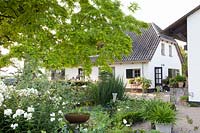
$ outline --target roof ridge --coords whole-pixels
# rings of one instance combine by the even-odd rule
[[[160,34],[162,30],[159,26],[152,22],[151,24],[157,35],[158,36],[160,36]]]

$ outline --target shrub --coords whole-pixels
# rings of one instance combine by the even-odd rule
[[[0,106],[0,118],[1,118],[0,122],[1,132],[24,132],[22,131],[30,132],[28,131],[35,132],[41,132],[41,130],[43,130],[47,132],[54,132],[59,129],[59,125],[63,120],[62,121],[63,116],[62,116],[61,112],[63,112],[63,107],[66,106],[61,104],[65,101],[63,97],[62,97],[53,89],[49,89],[43,92],[33,88],[29,88],[25,89],[17,90],[14,88],[6,88],[6,90],[3,94],[5,99],[4,100],[2,106]],[[10,110],[10,114],[8,114],[4,113],[8,110]]]
[[[50,132],[56,132],[62,127],[66,120],[63,120],[63,116],[62,112],[65,112],[70,110],[85,98],[85,92],[83,88],[77,87],[71,87],[59,82],[50,82],[45,80],[39,79],[41,80],[33,80],[31,84],[28,85],[31,87],[36,87],[34,88],[23,88],[25,89],[10,86],[9,88],[1,83],[0,84],[0,128],[1,126],[0,132],[39,132],[43,131]],[[32,108],[32,112],[30,112],[30,108]],[[1,95],[2,97],[4,99],[1,99]]]
[[[145,114],[145,118],[148,120],[149,120],[154,123],[162,123],[166,124],[171,123],[175,123],[176,118],[176,114],[174,110],[172,108],[171,104],[160,101],[154,100],[156,101],[151,101],[151,104],[147,105],[146,111],[148,112]]]
[[[189,102],[190,107],[200,107],[200,104],[198,103],[193,102]]]
[[[147,91],[147,90],[151,85],[151,80],[144,78],[141,79],[142,87],[143,91]]]
[[[113,76],[103,76],[102,75],[101,80],[98,84],[98,94],[97,92],[96,97],[98,97],[98,101],[97,102],[103,105],[104,105],[109,102],[110,102],[113,97],[112,98],[112,93],[117,93],[117,99],[121,100],[122,98],[123,100],[125,90],[125,86],[126,86],[124,83],[123,79],[118,77],[116,78]]]
[[[113,122],[114,120],[114,125],[117,125],[122,127],[125,126],[131,126],[136,123],[142,122],[144,119],[142,111],[143,113],[144,111],[144,106],[145,100],[129,99],[128,99],[121,101],[117,101],[116,106],[117,107],[116,111],[114,115]]]

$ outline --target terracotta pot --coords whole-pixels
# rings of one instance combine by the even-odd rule
[[[184,82],[178,82],[178,86],[179,88],[183,88],[184,84]]]
[[[87,121],[88,119],[89,121],[90,114],[88,113],[69,113],[64,115],[66,120],[70,123],[83,123]]]

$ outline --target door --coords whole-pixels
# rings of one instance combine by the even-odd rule
[[[155,67],[155,71],[154,69],[155,75],[155,87],[158,86],[162,86],[162,76],[163,78],[162,71],[162,67]]]

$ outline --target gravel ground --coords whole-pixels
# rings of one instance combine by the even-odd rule
[[[174,133],[200,133],[200,107],[192,107],[177,105],[177,118],[176,125],[174,125],[173,132]]]

